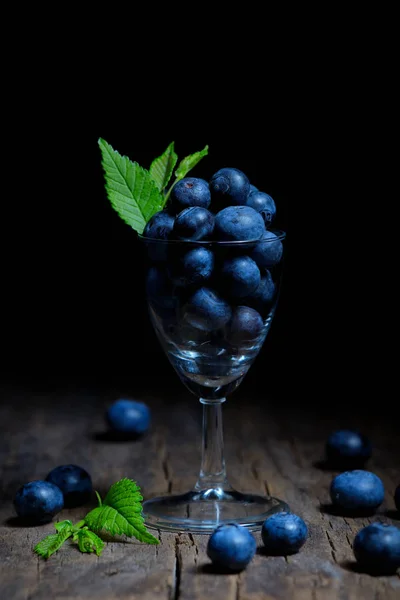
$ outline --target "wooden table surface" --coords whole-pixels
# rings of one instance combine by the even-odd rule
[[[32,553],[33,545],[54,529],[52,524],[33,527],[19,526],[11,501],[19,486],[31,480],[43,478],[56,465],[70,463],[80,464],[91,473],[94,486],[103,496],[112,483],[123,477],[136,479],[145,498],[169,491],[187,491],[195,482],[200,459],[201,405],[183,387],[161,393],[139,391],[128,393],[148,403],[153,415],[152,429],[140,440],[119,442],[105,436],[104,412],[109,403],[128,392],[115,386],[107,389],[51,386],[1,386],[0,427],[0,600],[137,599],[193,600],[203,598],[223,600],[297,599],[400,600],[400,575],[374,576],[361,572],[354,560],[352,542],[357,531],[366,524],[378,520],[400,525],[393,499],[394,488],[400,481],[398,423],[389,419],[384,422],[375,414],[363,418],[330,411],[320,412],[291,408],[265,394],[249,392],[244,382],[241,387],[223,406],[227,469],[231,484],[242,490],[270,493],[287,501],[292,510],[304,518],[309,528],[309,537],[299,553],[288,557],[272,557],[264,555],[259,531],[255,533],[258,550],[248,567],[239,574],[221,574],[212,569],[206,551],[208,536],[154,532],[162,542],[157,546],[146,545],[133,540],[108,541],[101,557],[82,554],[69,543],[46,561]],[[342,425],[361,426],[374,444],[374,454],[367,466],[382,478],[386,492],[385,501],[374,516],[367,518],[345,518],[332,513],[329,503],[329,485],[336,472],[323,468],[324,444],[330,431]],[[60,517],[78,521],[87,512],[89,506],[62,511]]]

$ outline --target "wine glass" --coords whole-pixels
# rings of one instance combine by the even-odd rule
[[[257,531],[268,516],[277,511],[288,510],[288,504],[277,498],[238,491],[231,486],[227,478],[224,456],[222,413],[222,406],[226,399],[240,384],[262,348],[276,311],[282,276],[285,231],[272,231],[270,236],[264,236],[262,240],[244,241],[216,241],[162,240],[139,236],[146,251],[146,293],[150,318],[158,339],[170,362],[183,383],[203,404],[202,457],[198,477],[192,489],[182,494],[173,494],[152,498],[143,502],[143,515],[147,526],[162,530],[210,534],[220,523],[236,523]]]

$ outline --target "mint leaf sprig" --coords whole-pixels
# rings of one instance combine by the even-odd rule
[[[153,160],[148,170],[131,160],[126,156],[121,156],[104,138],[99,138],[98,142],[101,152],[106,194],[112,206],[119,216],[139,234],[143,233],[146,224],[155,213],[163,209],[167,202],[174,185],[188,174],[208,152],[207,145],[200,151],[183,158],[179,163],[175,171],[174,170],[178,162],[178,157],[174,149],[174,142],[171,142],[163,154]],[[171,182],[173,174],[176,178]]]
[[[159,540],[150,534],[145,528],[141,502],[143,498],[135,481],[124,478],[111,486],[103,502],[97,492],[99,506],[92,510],[80,521],[74,525],[69,519],[54,524],[57,533],[48,535],[34,547],[34,552],[43,558],[47,559],[61,548],[67,539],[72,538],[72,542],[77,543],[80,551],[84,553],[96,553],[99,557],[104,548],[104,541],[97,535],[107,531],[113,535],[124,535],[128,537],[134,537],[140,541],[150,544],[159,544]]]

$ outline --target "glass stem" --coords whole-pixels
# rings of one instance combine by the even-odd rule
[[[222,418],[222,404],[226,398],[211,401],[200,398],[200,401],[203,405],[202,444],[202,458],[200,472],[195,488],[197,490],[209,490],[213,489],[225,490],[232,489],[227,480],[224,455],[223,431]]]

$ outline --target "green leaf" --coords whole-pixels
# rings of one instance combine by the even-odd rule
[[[150,166],[149,172],[161,192],[165,189],[169,182],[178,159],[178,157],[174,150],[174,142],[172,142],[167,148],[162,155],[154,159]]]
[[[66,540],[73,534],[72,527],[66,525],[56,534],[51,534],[46,537],[37,544],[34,548],[34,552],[46,559],[59,550]],[[56,530],[59,523],[55,524]]]
[[[148,171],[126,157],[121,155],[116,151],[103,139],[99,137],[98,141],[102,156],[102,163],[105,179],[105,187],[108,199],[113,207],[122,219],[141,235],[147,222],[153,214],[162,209],[164,199],[155,182]]]
[[[90,529],[96,532],[107,531],[114,535],[125,535],[128,537],[134,537],[140,541],[152,544],[158,544],[159,540],[150,534],[145,527],[142,512],[141,502],[143,498],[140,493],[140,489],[134,481],[125,478],[112,485],[103,502],[102,506],[96,508],[89,512],[85,517],[85,522]]]
[[[70,529],[74,528],[73,527],[73,523],[69,520],[65,520],[63,521],[62,521],[54,523],[54,526],[57,532],[59,532],[59,533],[67,528]]]
[[[90,553],[95,552],[99,557],[103,549],[105,544],[94,532],[90,531],[85,527],[74,534],[73,541],[78,542],[78,546],[80,551],[86,553]]]
[[[177,180],[184,178],[190,170],[194,168],[202,158],[208,154],[208,145],[206,145],[203,150],[192,154],[188,156],[181,160],[176,171],[175,172],[175,176]]]

